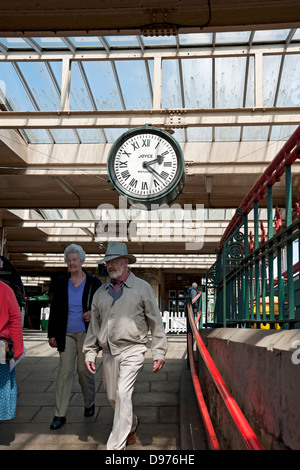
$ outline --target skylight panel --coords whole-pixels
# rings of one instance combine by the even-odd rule
[[[227,58],[216,58],[215,61],[215,108],[242,108],[243,103],[245,76],[246,58],[244,57],[233,57]]]
[[[281,79],[280,83],[278,99],[277,100],[277,106],[282,107],[295,106],[300,107],[300,59],[298,54],[285,55]]]
[[[70,37],[68,38],[73,45],[77,48],[82,48],[80,49],[89,48],[98,48],[102,49],[104,48],[99,39],[97,36],[91,37],[93,36],[87,36],[85,37]]]
[[[93,110],[93,104],[89,95],[88,90],[84,82],[84,79],[80,69],[79,63],[75,61],[72,62],[71,75],[70,98],[70,109],[75,110]]]
[[[86,128],[80,128],[82,129],[77,129],[78,134],[82,143],[105,143],[105,140],[103,134],[100,129]]]
[[[263,82],[263,106],[270,107],[274,106],[275,96],[278,80],[281,60],[281,56],[274,55],[272,56],[263,56],[263,76],[262,74]]]
[[[178,39],[179,37],[179,42],[181,46],[194,45],[204,45],[208,46],[212,44],[212,33],[197,33],[195,34],[179,34]]]
[[[34,111],[34,107],[32,103],[15,70],[10,62],[0,62],[0,75],[2,84],[1,89],[9,103],[13,111]]]
[[[185,134],[185,130],[181,128],[175,128],[173,129],[174,133],[171,135],[179,142],[185,142],[186,140]]]
[[[251,56],[246,59],[246,60],[248,64],[248,72],[246,68],[245,72],[246,88],[246,93],[245,102],[244,104],[246,108],[253,107],[255,106],[255,82],[254,75],[255,77],[254,64],[254,58],[255,57]]]
[[[272,129],[271,133],[270,138],[271,141],[275,140],[276,141],[281,140],[285,141],[294,133],[298,126],[273,126]]]
[[[202,58],[200,59],[183,59],[182,63],[183,83],[184,87],[185,107],[188,108],[212,108],[212,58]]]
[[[292,41],[299,40],[300,40],[300,29],[297,29],[292,39]]]
[[[138,40],[137,40],[136,36],[105,36],[105,39],[107,43],[108,43],[110,47],[130,47],[135,46],[135,47],[139,46]]]
[[[167,109],[182,108],[183,106],[180,90],[180,79],[178,61],[179,60],[173,59],[169,60],[162,60],[162,82],[161,103],[162,107]]]
[[[210,142],[212,139],[212,128],[210,127],[192,127],[187,129],[187,140],[190,142]]]
[[[219,32],[221,33],[216,33],[216,44],[245,44],[249,42],[250,34],[252,33],[248,32]]]
[[[28,141],[32,144],[48,143],[52,143],[52,141],[49,135],[45,129],[27,129],[23,131],[26,134]]]
[[[152,106],[152,98],[147,78],[145,62],[138,60],[129,60],[125,61],[116,61],[115,63],[123,96],[125,103],[126,109],[136,110],[139,109],[150,109]],[[149,64],[153,67],[153,61]]]
[[[50,37],[42,38],[44,37],[40,37],[38,38],[34,38],[34,40],[41,48],[42,49],[58,49],[56,48],[63,49],[67,49],[66,45],[63,42],[59,37]]]
[[[290,30],[286,29],[284,30],[273,30],[257,31],[255,32],[253,42],[254,44],[260,42],[262,43],[267,42],[284,42],[289,34]]]
[[[40,110],[48,111],[49,110],[56,110],[60,109],[60,98],[52,80],[44,63],[42,62],[19,62],[18,65],[38,105]]]
[[[62,218],[61,216],[61,212],[60,210],[52,209],[42,209],[41,212],[43,214],[44,218],[49,220],[50,219],[55,220],[59,219],[58,220]]]
[[[105,128],[104,130],[107,138],[107,142],[109,143],[113,143],[114,142],[124,133],[128,131],[128,128]]]
[[[31,47],[21,38],[15,38],[11,37],[13,38],[0,38],[0,41],[6,48],[11,49],[27,49]]]
[[[110,61],[82,61],[86,75],[92,94],[98,110],[117,110],[122,109],[121,102],[114,76],[113,70]],[[73,81],[71,83],[71,93],[81,93],[80,89],[77,82]]]
[[[78,143],[78,141],[72,129],[49,129],[54,139],[55,143]],[[62,159],[63,161],[63,157],[62,155]]]
[[[240,139],[240,127],[238,126],[229,127],[225,126],[226,127],[215,127],[215,141],[221,141],[226,142],[226,141],[230,142],[239,141]]]
[[[154,37],[148,36],[143,36],[143,41],[146,47],[147,46],[168,46],[173,45],[171,46],[176,46],[176,40],[174,36],[152,36]]]
[[[242,140],[245,141],[264,141],[268,140],[269,130],[269,126],[244,126],[243,131],[243,135]]]

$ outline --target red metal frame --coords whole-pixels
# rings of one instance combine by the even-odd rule
[[[191,333],[188,333],[188,342],[189,360],[194,388],[200,412],[202,417],[203,423],[206,433],[210,450],[220,450],[220,447],[212,424],[205,402],[199,381],[196,371],[194,358],[192,341],[192,337]]]
[[[220,252],[223,246],[223,245],[228,238],[235,230],[242,220],[242,214],[246,214],[250,212],[253,207],[254,202],[258,201],[264,197],[268,186],[271,186],[278,182],[285,171],[285,166],[290,165],[298,158],[300,158],[300,126],[299,126],[278,153],[251,189],[242,202],[237,212],[233,217],[227,227],[220,241],[218,249]]]
[[[263,449],[256,436],[245,417],[241,411],[238,405],[232,396],[228,388],[213,361],[196,327],[194,320],[191,304],[189,302],[187,305],[189,321],[201,355],[221,396],[245,445],[248,450],[263,450]]]

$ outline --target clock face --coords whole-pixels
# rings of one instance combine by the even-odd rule
[[[171,135],[166,132],[156,128],[150,127],[144,127],[142,128],[134,129],[122,135],[113,146],[108,159],[108,170],[110,178],[118,191],[133,201],[138,201],[142,203],[151,202],[169,202],[177,196],[183,187],[184,177],[184,166],[182,153],[179,145]]]

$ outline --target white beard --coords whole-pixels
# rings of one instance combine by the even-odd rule
[[[123,274],[126,268],[126,267],[124,264],[118,271],[112,269],[109,271],[109,275],[111,277],[109,278],[116,279],[120,278]]]

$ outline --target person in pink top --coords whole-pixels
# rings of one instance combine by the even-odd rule
[[[13,340],[14,344],[14,359],[17,360],[24,353],[23,334],[21,313],[14,291],[7,285],[4,282],[0,281],[0,337],[9,338]],[[11,370],[9,362],[4,362],[1,359],[0,368],[0,420],[8,420],[15,417],[17,400],[17,388],[15,368]]]

